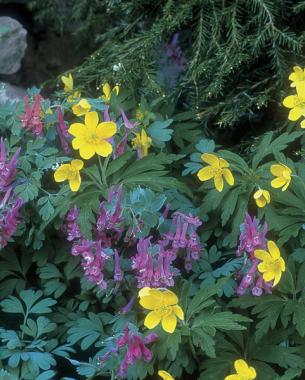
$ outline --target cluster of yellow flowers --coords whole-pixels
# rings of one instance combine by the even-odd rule
[[[229,168],[230,166],[228,162],[215,154],[205,153],[201,155],[201,159],[209,165],[199,170],[197,174],[200,181],[207,181],[213,178],[216,190],[220,192],[224,189],[224,179],[230,187],[234,185],[234,176]],[[270,170],[275,177],[271,182],[271,186],[274,188],[281,188],[284,192],[288,187],[291,181],[292,172],[290,168],[280,162],[279,164],[271,165]],[[258,207],[264,207],[270,203],[270,194],[268,190],[259,188],[253,195],[253,197]]]
[[[72,110],[73,114],[79,117],[84,116],[84,123],[80,122],[72,123],[68,131],[73,137],[72,144],[73,149],[78,150],[81,157],[86,160],[90,159],[96,154],[102,157],[107,157],[112,153],[113,149],[112,145],[108,140],[112,138],[117,132],[117,125],[112,121],[108,121],[100,122],[98,113],[90,111],[92,107],[87,99],[81,98],[77,103],[72,106]],[[71,191],[78,191],[81,184],[80,170],[83,168],[84,164],[82,160],[72,160],[70,164],[63,164],[54,172],[54,178],[56,182],[61,182],[68,180]],[[132,140],[132,147],[140,152],[139,156],[142,158],[148,155],[148,149],[151,147],[152,141],[143,128],[141,133],[135,133],[135,137]],[[68,76],[62,76],[61,79],[64,84],[64,92],[68,94],[67,100],[71,104],[81,97],[80,91],[74,91],[74,80],[70,73]],[[119,85],[117,84],[111,89],[110,84],[106,83],[102,87],[103,94],[99,97],[104,101],[106,105],[109,105],[112,94],[119,95]]]
[[[184,313],[182,309],[178,304],[179,300],[175,293],[167,289],[158,289],[146,287],[139,290],[139,302],[141,306],[149,311],[144,321],[144,325],[149,329],[153,329],[161,322],[162,329],[170,334],[175,331],[177,323],[177,318],[183,321],[184,319]],[[275,273],[275,283],[280,278],[279,270],[285,266],[284,262],[280,255],[279,251],[274,242],[268,242],[268,247],[270,254],[266,251],[260,250],[255,251],[255,256],[263,261],[259,266],[261,266],[262,273],[264,270],[264,279],[268,281],[272,280],[269,273],[272,269]],[[228,376],[223,380],[252,380],[256,378],[256,372],[253,367],[249,367],[245,361],[241,359],[235,361],[234,366],[237,373]],[[171,375],[171,374],[164,370],[159,370],[158,375],[164,380],[175,380]],[[271,260],[274,258],[279,262],[279,267]]]
[[[236,374],[234,374],[226,376],[224,380],[252,380],[256,379],[256,370],[252,367],[248,366],[248,365],[243,359],[239,359],[234,362],[234,367],[236,371]],[[159,370],[161,371],[158,371],[158,375],[164,380],[175,380],[169,373],[163,370]]]
[[[293,67],[294,72],[290,74],[289,78],[292,82],[290,86],[296,89],[296,95],[291,95],[286,97],[283,102],[284,106],[290,109],[289,116],[288,114],[288,119],[292,121],[298,121],[302,116],[305,117],[305,70],[298,66]],[[300,123],[301,128],[305,128],[305,119]]]

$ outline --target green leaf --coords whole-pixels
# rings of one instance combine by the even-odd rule
[[[103,325],[102,316],[99,314],[95,314],[90,312],[88,316],[90,318],[80,318],[76,321],[75,326],[71,327],[68,331],[68,342],[73,345],[77,342],[80,342],[81,350],[86,350],[94,344],[98,340],[103,336],[103,330],[104,332]]]
[[[169,120],[161,121],[156,121],[151,124],[148,128],[148,132],[152,139],[154,145],[161,148],[165,146],[164,142],[170,141],[173,130],[168,128],[172,123],[174,119],[167,119]]]

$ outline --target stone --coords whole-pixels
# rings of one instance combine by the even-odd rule
[[[3,82],[0,82],[0,105],[6,103],[7,101],[14,102],[12,103],[18,102],[22,100],[26,94],[26,92],[23,88],[11,85],[11,84]]]
[[[0,74],[10,75],[16,73],[20,69],[21,65],[21,61],[24,56],[27,45],[27,32],[20,23],[16,20],[10,17],[0,17]]]

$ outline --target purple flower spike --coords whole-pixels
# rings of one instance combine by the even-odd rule
[[[127,346],[127,350],[125,354],[124,358],[119,368],[118,375],[125,378],[129,367],[138,361],[142,359],[146,362],[150,362],[153,357],[152,351],[147,348],[146,345],[152,343],[158,339],[158,336],[155,334],[150,334],[146,337],[144,339],[134,332],[130,332],[128,325],[124,328],[124,335],[118,340],[117,345],[117,349],[121,349]]]
[[[272,282],[265,282],[257,267],[259,260],[256,259],[254,255],[255,250],[260,249],[265,249],[266,243],[267,224],[260,226],[259,220],[254,217],[252,218],[247,212],[244,222],[240,228],[241,231],[239,241],[239,245],[236,254],[239,256],[244,255],[245,259],[244,265],[237,277],[241,278],[241,281],[236,290],[237,295],[241,296],[250,292],[255,296],[260,296],[265,293],[268,294],[272,293]]]
[[[124,109],[120,109],[120,112],[122,116],[124,123],[125,127],[128,129],[133,129],[135,126],[136,128],[137,122],[133,122],[129,121],[129,120],[124,111],[122,110]]]
[[[6,210],[4,210],[4,212],[0,218],[0,249],[1,249],[7,245],[8,241],[12,235],[16,232],[17,226],[19,222],[19,211],[23,204],[23,202],[21,199],[17,198],[14,202],[12,206]]]
[[[12,157],[10,161],[8,161],[8,159],[3,138],[1,138],[0,141],[0,192],[6,192],[8,189],[12,184],[17,171],[18,160],[20,152],[20,148],[18,148]]]
[[[62,148],[65,153],[67,154],[71,153],[71,151],[67,141],[69,136],[68,130],[68,126],[65,124],[61,108],[59,107],[57,108],[58,118],[58,125],[56,125],[57,130]]]
[[[115,248],[114,250],[114,265],[115,269],[114,276],[114,281],[119,282],[121,282],[123,279],[123,273],[121,269],[120,262],[120,257],[117,250]]]

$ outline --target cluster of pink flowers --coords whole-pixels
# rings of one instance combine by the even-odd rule
[[[137,245],[137,253],[132,260],[132,268],[137,271],[137,285],[139,288],[146,287],[170,287],[174,286],[174,276],[179,273],[178,269],[172,267],[172,263],[177,257],[180,248],[186,251],[185,260],[185,269],[189,272],[192,268],[192,260],[199,260],[202,249],[196,229],[203,223],[198,218],[191,215],[188,216],[176,211],[173,215],[172,224],[174,232],[164,233],[162,237],[153,247],[151,243],[152,237],[144,238],[140,239]],[[155,247],[157,252],[154,256],[152,253]],[[169,210],[167,206],[165,216]]]
[[[108,248],[112,248],[112,253],[114,272],[113,280],[119,284],[123,279],[123,272],[121,268],[121,258],[116,248],[120,241],[124,241],[125,245],[137,249],[136,254],[131,257],[131,268],[136,271],[137,286],[140,288],[145,287],[174,287],[174,277],[180,272],[172,265],[180,250],[185,251],[184,258],[186,271],[192,270],[192,260],[199,260],[202,247],[196,230],[202,223],[199,218],[177,212],[173,213],[172,220],[171,232],[162,234],[156,243],[152,244],[153,236],[140,238],[136,244],[134,227],[129,227],[124,224],[122,213],[122,185],[116,189],[111,187],[107,201],[101,201],[99,212],[93,233],[94,237],[93,241],[87,239],[82,235],[77,221],[78,211],[76,207],[72,208],[67,214],[62,229],[68,240],[72,242],[72,255],[82,256],[82,265],[88,280],[95,283],[102,289],[106,289],[107,285],[103,272],[107,260],[111,257],[104,252]],[[168,215],[170,206],[167,205],[163,214],[165,220]]]
[[[245,255],[245,260],[243,268],[237,275],[237,278],[240,279],[240,283],[235,292],[240,296],[245,295],[249,290],[255,296],[259,296],[264,293],[268,294],[272,294],[272,282],[265,282],[261,274],[257,268],[259,260],[255,258],[254,253],[256,249],[266,249],[266,240],[267,226],[266,222],[261,228],[258,218],[252,217],[247,213],[244,222],[241,226],[241,230],[237,252],[237,256]]]
[[[151,251],[152,247],[151,243],[152,236],[140,239],[137,245],[137,253],[132,260],[132,268],[137,271],[137,284],[138,288],[149,287],[170,287],[174,286],[174,276],[179,273],[177,270],[171,267],[172,262],[176,259],[176,252],[172,250],[166,250],[162,241],[161,241],[156,245],[158,249],[156,266],[154,262],[154,258]]]
[[[116,341],[116,346],[111,349],[105,354],[99,358],[99,364],[102,366],[113,354],[117,355],[122,349],[126,350],[118,371],[118,377],[126,377],[129,366],[133,365],[138,361],[142,359],[146,362],[150,362],[153,357],[153,352],[145,346],[154,342],[158,339],[158,335],[154,333],[150,333],[150,334],[143,338],[135,332],[130,330],[128,323],[124,330],[123,336]]]
[[[40,104],[43,98],[40,94],[36,94],[34,98],[33,106],[31,108],[29,96],[26,95],[24,98],[25,110],[25,114],[20,118],[22,126],[24,129],[32,133],[36,136],[42,136],[43,134],[43,124],[42,126],[40,111],[41,113],[41,106]]]
[[[62,229],[68,241],[72,242],[72,255],[81,257],[85,276],[89,282],[96,283],[102,291],[107,288],[107,283],[105,279],[104,270],[105,265],[110,256],[105,253],[105,249],[114,246],[121,239],[123,231],[121,216],[121,208],[122,186],[118,190],[110,189],[109,196],[107,201],[102,201],[100,205],[100,209],[94,233],[94,240],[88,240],[82,234],[78,222],[78,210],[75,206],[66,214],[65,219]],[[123,273],[120,264],[120,257],[118,252],[115,248],[113,251],[114,273],[113,280],[118,283],[123,280]],[[113,212],[109,209],[110,205],[115,200],[115,208]]]
[[[10,160],[8,158],[3,138],[0,138],[0,249],[7,245],[9,238],[15,233],[19,220],[19,211],[23,203],[22,200],[16,197],[13,190],[15,185],[14,183],[17,170],[18,159],[20,151],[18,148]]]

